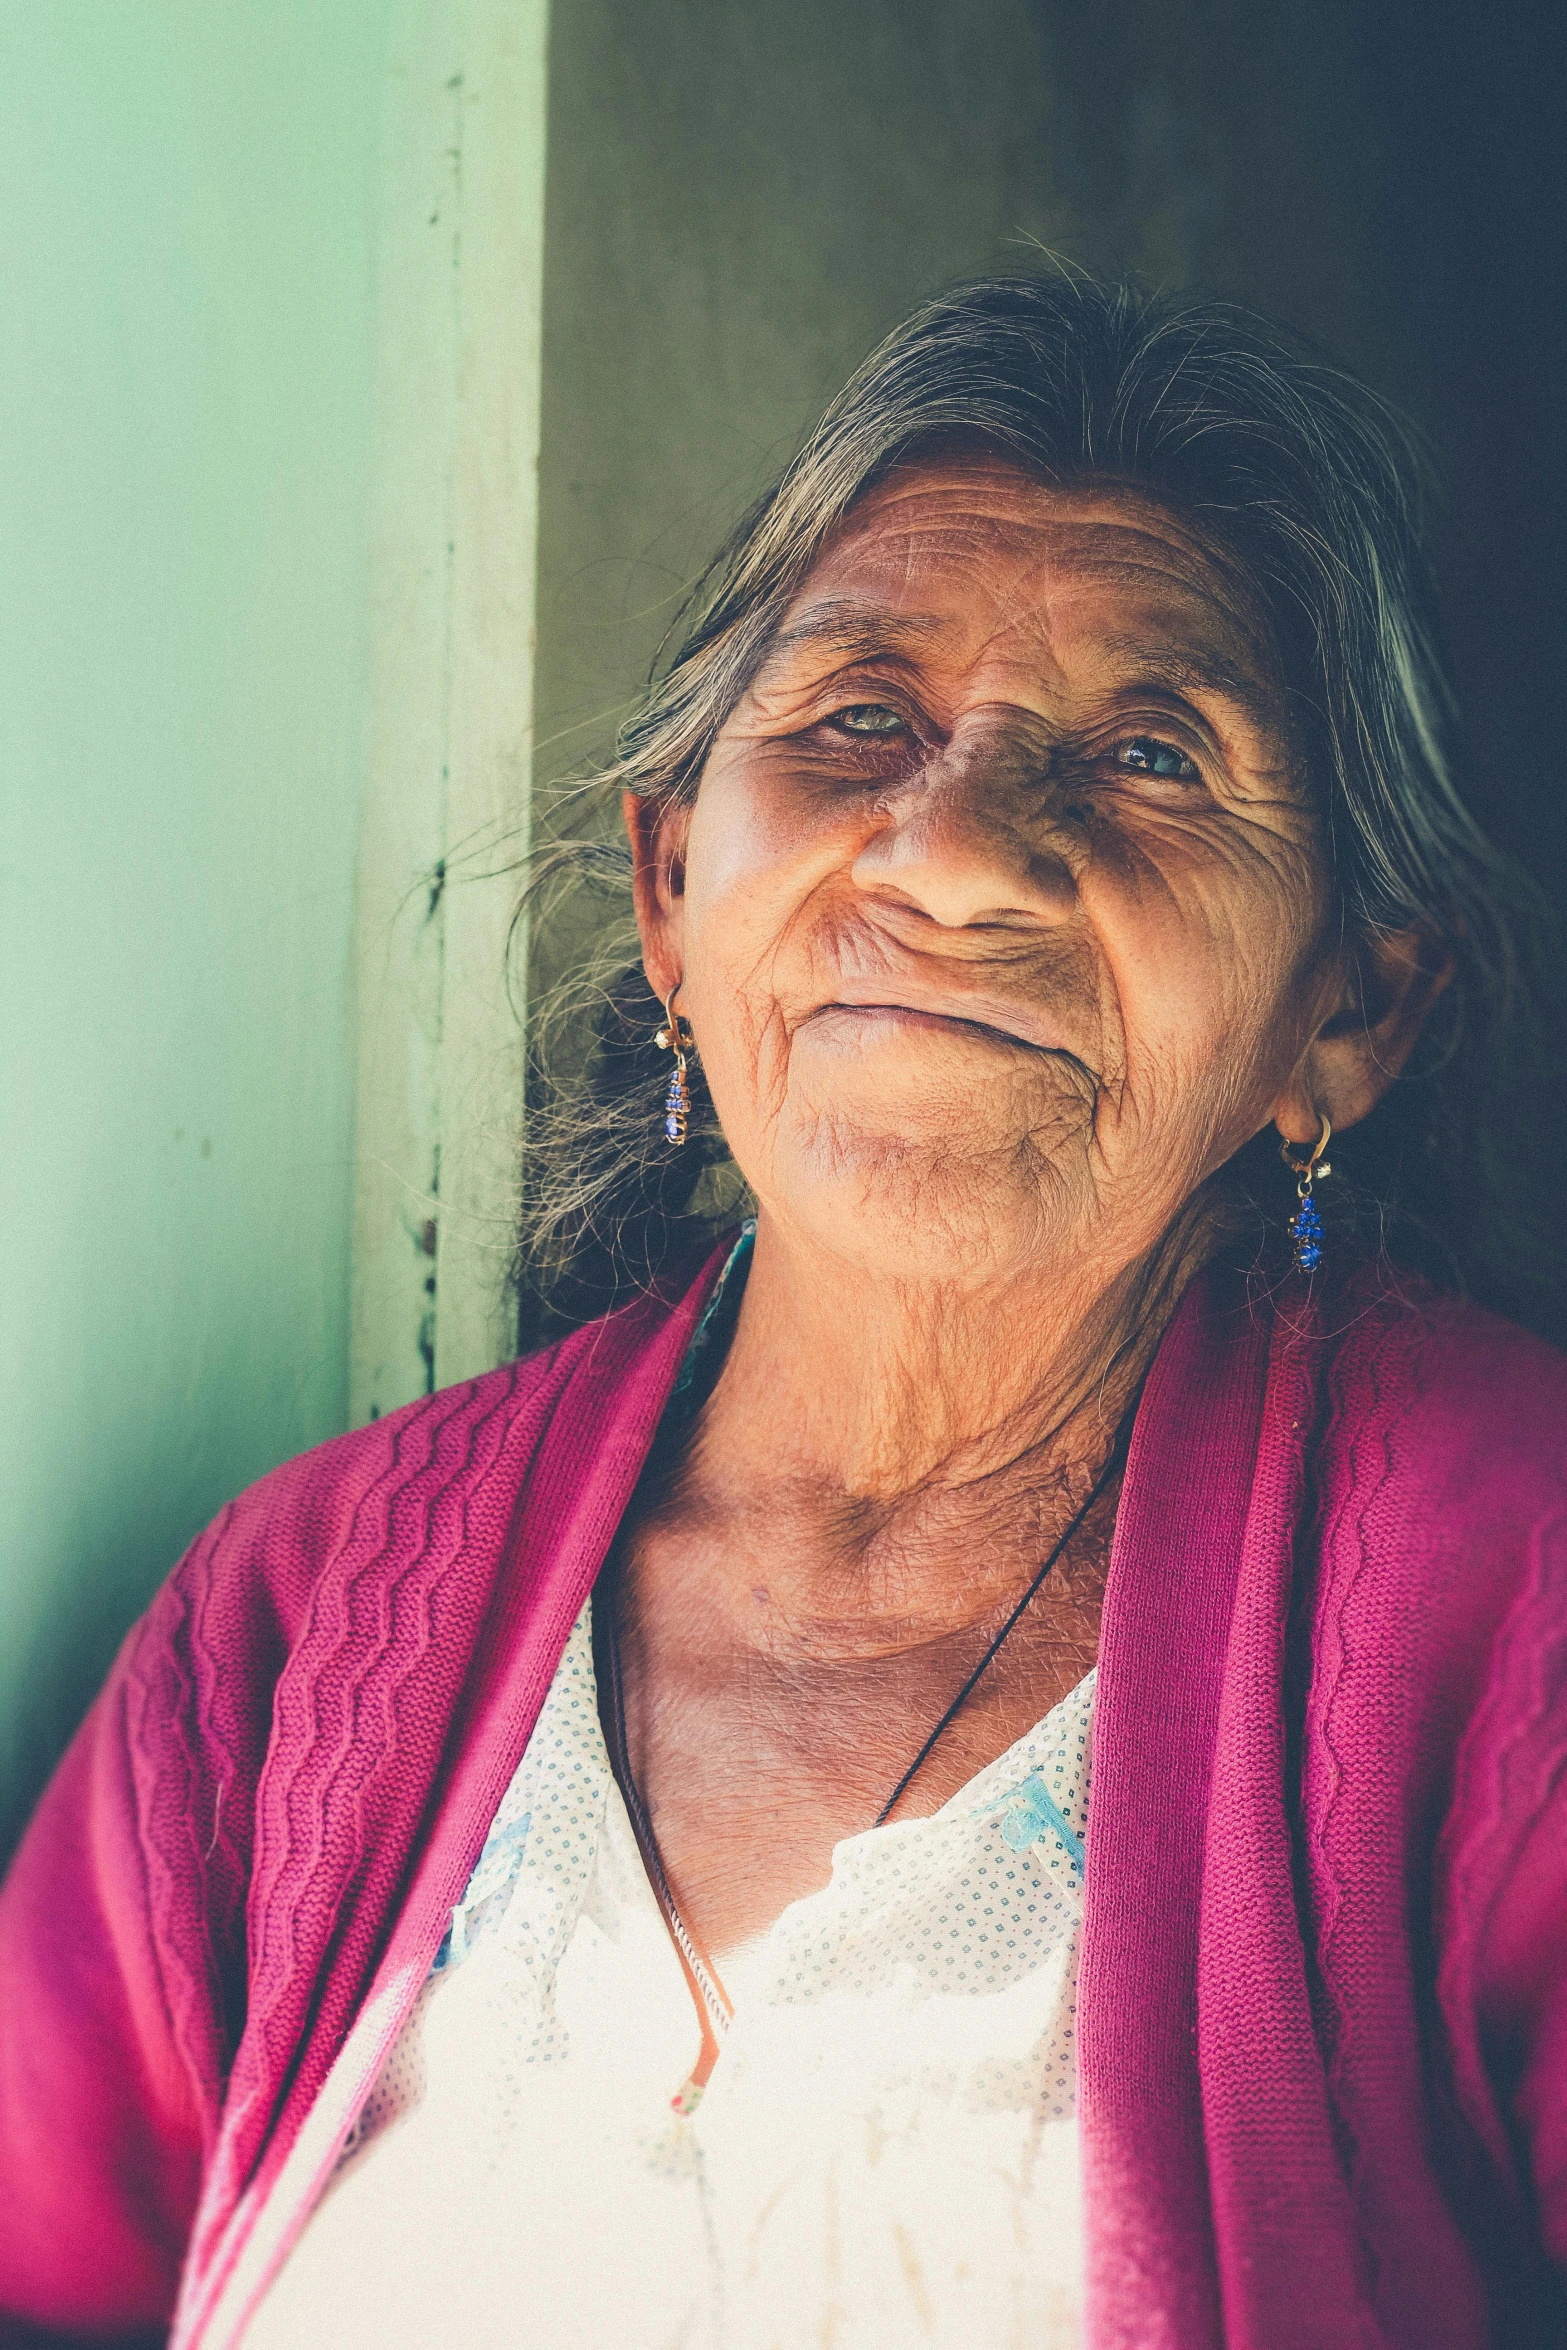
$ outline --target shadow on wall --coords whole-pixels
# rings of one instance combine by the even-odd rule
[[[1194,283],[1282,316],[1315,337],[1410,411],[1431,436],[1451,497],[1440,553],[1450,651],[1471,738],[1475,794],[1494,829],[1561,901],[1567,893],[1567,804],[1555,704],[1567,654],[1567,254],[1561,234],[1555,128],[1567,97],[1567,18],[1547,0],[1311,0],[1084,0],[1034,0],[1059,99],[1054,164],[1087,260],[1126,260],[1158,279]]]

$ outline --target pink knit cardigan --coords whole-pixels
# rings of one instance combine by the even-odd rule
[[[1210,1273],[1189,1292],[1150,1376],[1128,1464],[1105,1605],[1089,1825],[1079,2051],[1092,2350],[1515,2350],[1567,2339],[1567,1360],[1477,1311],[1352,1280],[1336,1293],[1253,1299],[1233,1276]],[[708,1286],[712,1264],[678,1303],[642,1302],[533,1359],[421,1402],[265,1478],[201,1536],[136,1629],[45,1799],[0,1900],[0,2301],[0,2339],[162,2339],[219,2350],[244,2326],[229,2280],[279,2173],[303,2216],[336,2150],[281,2168],[344,2042],[362,2095],[423,1979],[627,1502]]]

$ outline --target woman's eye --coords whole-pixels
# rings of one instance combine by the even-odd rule
[[[1140,736],[1122,742],[1115,747],[1113,758],[1116,766],[1161,777],[1183,780],[1199,780],[1199,771],[1194,762],[1174,745],[1159,738]]]
[[[846,733],[863,737],[882,738],[907,731],[906,723],[897,712],[884,705],[862,704],[848,706],[834,713],[829,723]]]

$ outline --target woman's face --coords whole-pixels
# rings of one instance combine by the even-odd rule
[[[1343,982],[1329,939],[1329,887],[1318,822],[1293,755],[1266,635],[1211,560],[1166,512],[1120,494],[1054,492],[998,461],[974,458],[903,470],[861,503],[815,563],[752,686],[716,739],[693,806],[655,818],[633,806],[648,973],[662,993],[677,980],[726,1137],[764,1209],[840,1253],[897,1271],[975,1277],[1070,1261],[1112,1273],[1152,1245],[1200,1182],[1271,1118]]]

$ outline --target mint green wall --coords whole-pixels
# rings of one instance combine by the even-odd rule
[[[69,1730],[125,1625],[197,1527],[246,1481],[344,1422],[353,1045],[349,980],[354,861],[364,762],[374,209],[389,0],[2,0],[0,16],[0,1204],[6,1228],[0,1366],[0,1839]]]

